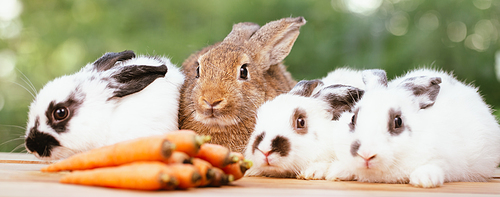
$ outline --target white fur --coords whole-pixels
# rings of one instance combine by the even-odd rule
[[[303,179],[323,179],[331,161],[336,157],[331,147],[332,140],[336,137],[336,129],[337,121],[332,121],[332,114],[328,111],[329,105],[325,101],[315,98],[296,95],[289,93],[277,96],[274,100],[269,101],[262,105],[257,111],[257,117],[255,129],[250,138],[245,150],[245,157],[253,161],[255,165],[247,171],[246,176],[296,177]],[[326,86],[338,84],[353,86],[362,89],[365,87],[361,77],[361,71],[345,68],[340,68],[331,72],[325,77],[320,80],[324,83],[316,87],[311,95],[314,95]],[[291,140],[291,150],[289,155],[283,157],[276,153],[270,154],[268,158],[269,164],[265,161],[265,157],[263,153],[271,149],[271,140],[279,135],[284,136]],[[294,131],[293,124],[293,114],[295,109],[301,109],[306,111],[307,116],[308,134],[299,134]],[[252,147],[257,136],[265,131],[265,137],[258,147],[253,153]]]
[[[452,76],[444,72],[427,69],[418,69],[390,82],[387,88],[378,88],[367,90],[355,108],[358,112],[354,131],[350,132],[349,124],[345,124],[339,128],[343,142],[338,140],[333,143],[338,157],[337,161],[333,162],[326,177],[329,180],[356,180],[366,182],[401,183],[408,183],[421,187],[436,187],[441,185],[445,182],[462,181],[487,181],[493,174],[500,161],[500,128],[488,105],[483,101],[476,88],[459,82]],[[429,76],[441,77],[440,89],[434,105],[421,110],[413,94],[398,85],[408,77]],[[410,128],[395,136],[391,136],[388,131],[389,113],[390,109],[400,110],[403,124]],[[361,143],[357,154],[366,155],[376,155],[369,163],[368,169],[365,160],[358,156],[353,156],[350,151],[352,143],[357,140]],[[354,113],[344,113],[340,121],[349,122]]]
[[[134,138],[164,133],[169,131],[178,130],[178,110],[179,90],[185,78],[176,66],[172,64],[168,58],[162,57],[155,57],[139,56],[132,59],[116,63],[111,69],[99,73],[94,69],[92,64],[88,64],[77,73],[55,79],[45,85],[30,106],[26,135],[28,136],[30,129],[34,127],[35,121],[38,117],[40,122],[39,131],[53,136],[60,142],[61,146],[53,149],[51,156],[42,159],[61,159],[76,153]],[[114,93],[108,86],[107,79],[120,68],[132,65],[146,65],[159,66],[163,64],[169,68],[164,78],[159,78],[139,92],[120,98],[107,99]],[[84,101],[70,121],[66,131],[58,134],[47,123],[47,118],[45,114],[50,102],[58,103],[67,100],[70,94],[76,92],[77,100]],[[34,154],[39,157],[39,153]]]
[[[257,112],[257,121],[255,129],[251,136],[245,152],[245,157],[253,161],[254,166],[247,171],[247,176],[295,177],[308,167],[318,162],[329,161],[334,157],[333,152],[327,150],[330,145],[328,139],[332,139],[334,133],[329,131],[332,126],[332,115],[327,111],[328,105],[327,103],[317,99],[289,94],[283,94],[278,96],[273,100],[267,102],[260,107]],[[288,155],[283,157],[278,153],[271,153],[268,158],[269,164],[265,162],[265,156],[261,151],[266,152],[271,149],[271,140],[279,135],[288,138],[291,144],[291,148]],[[299,134],[294,131],[293,124],[293,113],[296,108],[306,111],[307,116],[308,134]],[[256,150],[252,154],[252,147],[256,137],[264,132],[266,134]]]

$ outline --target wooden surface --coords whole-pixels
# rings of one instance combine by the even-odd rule
[[[406,184],[381,184],[350,182],[334,182],[319,180],[311,181],[291,179],[278,179],[258,177],[245,177],[240,180],[233,182],[232,185],[219,188],[199,188],[182,191],[164,191],[146,192],[96,187],[62,184],[58,183],[59,178],[65,173],[43,173],[38,170],[49,162],[37,160],[34,156],[27,154],[18,154],[0,153],[0,196],[49,196],[53,197],[80,196],[89,196],[93,197],[102,196],[173,196],[239,196],[307,196],[311,195],[320,196],[420,196],[500,196],[500,170],[496,170],[495,178],[488,182],[474,183],[457,182],[453,183],[445,183],[443,187],[428,189],[416,188]]]

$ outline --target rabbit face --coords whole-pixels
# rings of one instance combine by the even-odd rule
[[[193,89],[193,97],[195,101],[195,112],[194,116],[196,120],[204,124],[225,126],[238,124],[242,120],[241,116],[246,117],[249,112],[238,109],[250,109],[263,103],[264,91],[257,90],[258,84],[262,84],[261,75],[248,54],[241,52],[242,48],[235,51],[225,50],[230,47],[221,46],[211,50],[210,52],[200,57],[198,61],[199,63],[196,69],[196,83]],[[211,54],[220,54],[215,57]]]

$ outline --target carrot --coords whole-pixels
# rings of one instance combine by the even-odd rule
[[[178,151],[174,151],[170,157],[164,161],[164,162],[168,164],[179,163],[190,164],[192,163],[191,158],[186,153]]]
[[[251,167],[252,167],[253,163],[249,160],[243,159],[245,160],[240,160],[238,163],[230,164],[223,168],[222,169],[226,174],[230,174],[234,176],[234,180],[237,180],[243,177],[246,171]]]
[[[100,167],[115,166],[136,161],[163,161],[170,157],[175,147],[175,145],[161,136],[152,136],[148,137],[144,137],[117,143],[113,145],[102,147],[74,155],[64,160],[52,164],[41,169],[43,172],[54,172],[66,170],[78,170],[91,169]]]
[[[193,165],[197,168],[201,175],[202,179],[200,186],[205,186],[209,184],[211,182],[215,175],[213,169],[212,171],[213,166],[208,162],[204,160],[197,158],[193,158],[192,161]]]
[[[172,175],[176,177],[179,181],[179,184],[177,188],[182,189],[186,189],[199,186],[202,180],[202,177],[196,167],[190,164],[172,164],[168,165],[170,169],[172,169],[174,173]]]
[[[203,136],[197,135],[194,131],[188,130],[178,130],[180,131],[176,131],[170,132],[166,134],[166,138],[175,144],[176,144],[176,149],[177,151],[181,151],[187,153],[190,157],[195,156],[200,148],[201,145],[210,140],[210,136]]]
[[[234,179],[233,175],[228,175],[224,173],[221,169],[217,168],[212,168],[213,171],[215,176],[208,186],[218,187],[223,185],[227,185],[231,182],[235,180]]]
[[[126,164],[121,166],[107,167],[89,170],[79,171],[74,171],[64,176],[60,179],[61,183],[77,184],[93,186],[98,186],[118,188],[144,190],[158,190],[162,189],[167,190],[172,190],[176,188],[179,183],[176,177],[172,176],[173,172],[166,164],[159,162],[133,162],[135,163]]]
[[[212,164],[215,167],[222,168],[229,164],[238,162],[239,160],[238,156],[231,153],[228,148],[215,144],[208,144],[208,143],[202,145],[198,153],[195,157],[205,160]]]

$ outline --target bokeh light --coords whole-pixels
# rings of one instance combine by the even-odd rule
[[[466,24],[460,21],[455,21],[448,24],[447,29],[447,34],[449,39],[453,42],[460,42],[464,40],[466,38],[467,34],[467,29]]]

